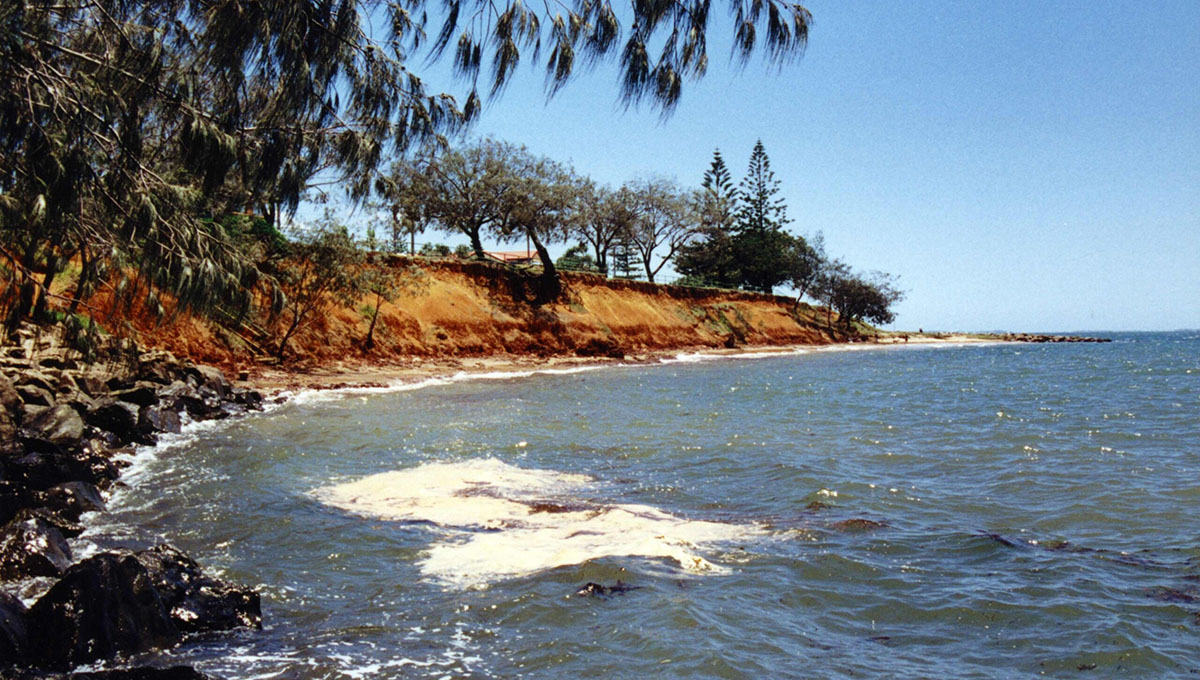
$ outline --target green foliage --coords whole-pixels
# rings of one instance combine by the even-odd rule
[[[732,178],[719,149],[715,149],[710,167],[705,173],[701,184],[702,190],[700,197],[700,214],[702,227],[711,230],[715,233],[731,233],[736,227],[736,218],[739,208],[739,198],[738,193],[732,182]]]
[[[458,134],[481,110],[478,79],[486,71],[490,93],[498,94],[516,70],[524,51],[545,64],[548,92],[556,92],[582,65],[606,58],[617,58],[622,70],[620,97],[629,105],[646,99],[667,112],[680,100],[683,80],[704,75],[710,8],[706,3],[634,2],[624,31],[611,4],[586,0],[573,5],[528,6],[522,2],[345,0],[341,2],[247,2],[239,0],[131,0],[124,2],[4,2],[0,7],[0,259],[4,264],[0,303],[10,322],[45,317],[47,293],[64,264],[77,257],[84,263],[73,296],[76,303],[117,270],[137,269],[121,289],[124,305],[155,287],[172,292],[183,307],[223,317],[245,313],[259,277],[253,256],[237,246],[237,236],[201,217],[254,211],[277,229],[297,207],[319,173],[329,174],[357,202],[377,188],[377,171],[390,160]],[[759,47],[769,62],[780,63],[803,52],[812,16],[802,7],[783,0],[729,0],[736,51],[743,59]],[[459,98],[432,90],[417,72],[424,56],[433,61],[447,53],[469,90]],[[552,191],[512,207],[528,217],[519,229],[546,235],[545,217],[561,199]],[[427,217],[401,209],[393,214],[393,238],[406,229],[411,241]],[[254,232],[267,250],[279,250],[275,234]]]
[[[644,270],[647,281],[653,283],[655,277],[677,252],[695,236],[698,219],[694,206],[694,199],[673,181],[659,178],[637,180],[625,186],[632,213],[632,219],[625,238],[629,248]]]
[[[449,246],[441,243],[423,243],[417,254],[423,257],[431,258],[446,257],[450,256],[452,252]]]
[[[614,242],[610,255],[611,262],[610,271],[613,278],[629,280],[638,278],[638,272],[633,247],[627,238],[623,238]]]
[[[261,249],[264,256],[268,256],[284,252],[287,248],[287,238],[270,222],[260,216],[234,213],[225,215],[216,221],[221,227],[236,247],[240,249],[251,248]]]
[[[697,239],[681,246],[675,258],[674,268],[686,281],[695,282],[699,285],[733,288],[739,287],[742,283],[739,268],[739,254],[735,249],[735,244],[732,236],[729,232],[714,226],[706,226],[699,229]]]
[[[880,272],[872,272],[864,274],[854,272],[842,262],[835,261],[827,264],[824,271],[817,280],[815,292],[817,298],[839,313],[840,322],[848,329],[853,323],[863,320],[878,324],[891,323],[895,318],[893,306],[904,298],[903,292],[895,288],[895,278]]]
[[[634,220],[633,199],[628,188],[622,187],[618,192],[596,184],[589,178],[578,178],[575,190],[576,205],[568,229],[571,236],[579,239],[590,247],[594,255],[593,260],[598,271],[607,275],[609,271],[609,254],[617,243],[627,239]]]
[[[596,272],[600,271],[593,257],[589,254],[587,245],[580,243],[571,247],[559,258],[555,262],[556,267],[562,270],[567,270],[591,272]]]
[[[736,230],[740,233],[764,233],[782,230],[790,221],[786,215],[786,206],[780,195],[780,184],[770,167],[770,162],[762,142],[758,140],[753,148],[746,175],[739,186],[739,200],[736,215]]]
[[[373,295],[373,304],[360,306],[360,313],[370,321],[367,333],[363,341],[364,348],[370,351],[374,346],[374,336],[382,303],[394,301],[401,293],[419,290],[424,281],[425,273],[423,269],[414,265],[398,271],[384,265],[376,265],[363,268],[360,275],[360,285],[363,292]]]
[[[317,315],[326,313],[335,302],[351,307],[367,289],[370,282],[363,274],[364,256],[344,226],[336,223],[328,214],[310,229],[297,233],[290,243],[287,256],[273,262],[273,273],[282,297],[281,312],[285,319],[285,329],[276,349],[278,358],[283,359],[289,341],[297,331]]]

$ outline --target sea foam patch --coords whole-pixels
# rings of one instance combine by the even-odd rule
[[[326,504],[357,514],[390,520],[428,522],[444,529],[420,564],[423,575],[455,585],[471,586],[614,555],[670,558],[693,573],[723,571],[699,554],[702,547],[758,533],[754,527],[681,518],[650,506],[630,504],[601,504],[578,500],[578,494],[592,481],[588,476],[544,470],[518,468],[493,458],[455,462],[427,463],[414,468],[378,474],[352,482],[318,489],[313,493]]]

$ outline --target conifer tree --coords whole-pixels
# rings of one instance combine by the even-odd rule
[[[751,232],[762,234],[780,230],[791,221],[786,217],[786,206],[780,195],[780,184],[770,167],[770,162],[760,138],[753,148],[746,175],[739,186],[740,205],[737,212],[737,230],[743,233]]]
[[[693,284],[731,288],[736,287],[739,282],[732,237],[738,210],[738,193],[720,150],[715,149],[710,167],[705,171],[701,184],[702,190],[698,193],[700,225],[698,232],[700,238],[681,247],[675,259],[675,270]]]
[[[701,184],[703,191],[702,221],[704,227],[712,227],[727,232],[733,229],[738,208],[738,193],[732,182],[732,177],[718,148],[714,150],[713,159],[709,168],[705,173]]]
[[[782,229],[789,221],[786,215],[786,207],[780,194],[780,183],[775,177],[763,144],[760,138],[752,151],[746,175],[740,186],[740,204],[737,216],[737,231],[733,240],[733,250],[741,286],[771,294],[774,287],[787,280],[788,255],[794,239]]]

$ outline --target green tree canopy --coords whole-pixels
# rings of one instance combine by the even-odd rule
[[[359,201],[372,189],[375,171],[391,158],[460,130],[480,112],[479,77],[486,70],[491,94],[503,89],[525,52],[544,62],[551,94],[577,72],[576,65],[616,56],[622,72],[620,96],[627,105],[647,101],[667,112],[678,103],[685,79],[701,77],[707,68],[708,2],[633,2],[624,28],[613,5],[593,0],[534,8],[515,0],[500,3],[452,0],[433,7],[420,0],[121,0],[10,1],[0,4],[0,249],[3,303],[14,323],[44,307],[50,283],[71,258],[81,258],[85,271],[75,295],[84,296],[109,264],[139,269],[129,292],[165,286],[186,305],[205,311],[248,302],[243,290],[257,278],[251,263],[206,218],[233,212],[259,212],[278,227],[323,172]],[[729,0],[735,55],[744,59],[759,49],[776,64],[803,52],[811,18],[803,6],[779,0]],[[413,67],[426,47],[435,58],[447,54],[469,90],[460,98],[432,91]]]
[[[790,222],[786,215],[786,206],[780,194],[780,181],[776,179],[761,139],[755,143],[749,162],[747,172],[739,187],[739,200],[737,214],[737,232],[742,233],[752,233],[763,234],[780,231]]]
[[[627,185],[634,212],[634,216],[626,240],[640,263],[650,284],[654,282],[655,277],[680,249],[694,237],[698,225],[694,207],[694,200],[672,181],[659,178],[635,180]]]

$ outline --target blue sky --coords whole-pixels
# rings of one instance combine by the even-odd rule
[[[606,65],[576,79],[546,104],[539,65],[526,64],[501,99],[488,104],[474,132],[517,142],[611,185],[639,176],[664,175],[697,186],[716,146],[739,179],[756,138],[763,139],[798,234],[824,233],[828,251],[861,269],[879,269],[898,275],[908,298],[898,306],[897,327],[951,330],[1110,330],[1200,327],[1200,2],[1112,3],[812,2],[814,26],[805,58],[780,70],[754,61],[742,71],[727,64],[729,26],[715,4],[708,76],[686,88],[678,110],[664,122],[652,108],[624,111],[617,102],[617,70]]]

